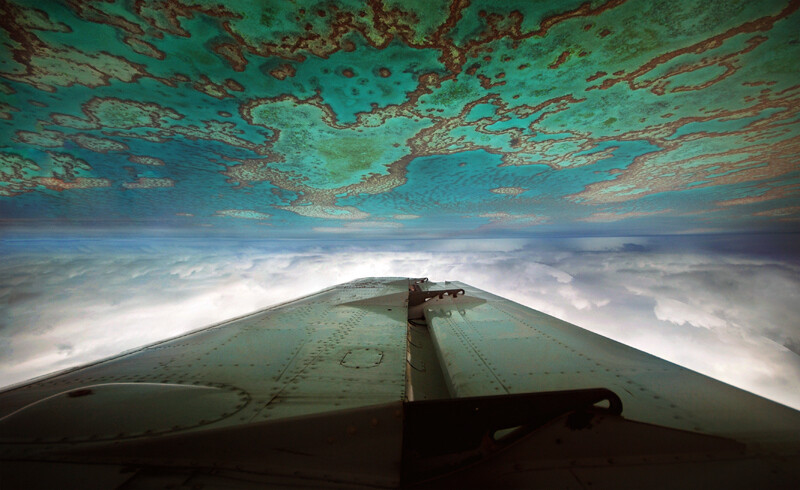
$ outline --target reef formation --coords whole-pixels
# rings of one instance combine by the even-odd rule
[[[225,2],[198,0],[144,1],[4,1],[0,1],[1,61],[0,80],[0,225],[7,227],[37,226],[210,229],[267,236],[308,236],[341,231],[353,234],[435,236],[492,233],[684,233],[714,231],[777,231],[795,228],[800,217],[800,28],[800,1],[681,0],[677,1],[365,1]]]

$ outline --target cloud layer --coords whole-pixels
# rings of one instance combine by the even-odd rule
[[[612,239],[557,240],[471,240],[355,245],[344,242],[324,245],[284,242],[191,246],[175,243],[49,243],[4,250],[0,274],[0,386],[103,357],[301,296],[332,285],[367,276],[427,276],[433,281],[458,280],[518,302],[716,378],[800,409],[800,356],[793,352],[800,343],[800,303],[800,267],[794,259],[682,249],[672,250],[649,239]]]

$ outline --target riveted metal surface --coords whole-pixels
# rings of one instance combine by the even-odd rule
[[[58,395],[90,385],[140,384],[139,391],[150,384],[235,387],[246,395],[243,407],[237,394],[220,414],[204,413],[202,417],[195,417],[187,410],[184,420],[170,420],[169,426],[184,430],[240,424],[255,420],[269,419],[403,400],[404,384],[406,311],[405,302],[407,279],[388,278],[360,280],[322,291],[313,295],[96,363],[11,389],[0,394],[0,418]],[[343,369],[341,362],[346,353],[361,349],[381,352],[379,363],[371,369]],[[156,424],[143,428],[137,423],[128,428],[120,428],[115,434],[139,434],[144,431],[163,432],[164,427]],[[390,298],[375,306],[340,306],[345,303],[383,296]],[[86,434],[70,434],[69,438],[105,438],[96,430]],[[96,397],[86,398],[97,400],[118,388],[99,389]],[[25,410],[26,418],[36,412]],[[51,400],[41,407],[52,405]]]
[[[623,399],[626,417],[669,427],[767,443],[797,443],[800,439],[800,413],[588,331],[550,316],[458,282],[451,282],[447,286],[465,288],[467,298],[474,296],[487,301],[470,308],[458,307],[458,300],[427,306],[425,315],[440,354],[448,382],[455,396],[473,396],[589,388],[601,386],[611,389]]]
[[[476,402],[482,407],[487,395],[526,395],[603,388],[624,406],[623,418],[586,416],[599,411],[591,405],[535,427],[514,417],[527,410],[511,406],[496,415],[510,435],[470,430],[480,444],[471,454],[450,454],[452,434],[437,443],[445,460],[420,459],[427,466],[415,474],[451,466],[452,460],[470,463],[429,485],[474,488],[493,486],[587,488],[638,488],[637,481],[653,487],[674,487],[667,478],[676,472],[689,478],[682,487],[717,481],[695,476],[709,470],[720,481],[755,483],[762,474],[768,484],[794,481],[800,463],[800,414],[525,307],[457,282],[440,283],[396,278],[366,278],[86,366],[36,380],[0,393],[0,467],[38,488],[59,488],[74,468],[118,488],[209,488],[310,487],[395,487],[401,483],[399,471],[415,461],[402,456],[402,439],[426,441],[404,422],[414,403],[444,403],[447,398],[480,397]],[[465,295],[426,294],[422,321],[409,320],[408,291],[463,290]]]
[[[107,447],[82,447],[71,451],[71,456],[106,464],[115,464],[132,460],[146,467],[196,467],[235,470],[294,478],[301,482],[316,482],[313,486],[338,482],[370,486],[389,487],[398,485],[402,437],[402,405],[399,401],[394,403],[253,423],[220,431],[198,431],[169,435],[156,439],[142,439],[126,441]]]
[[[580,429],[569,423],[570,415],[556,418],[485,463],[428,483],[419,488],[485,488],[490,487],[513,488],[578,488],[582,489],[607,488],[720,488],[719,482],[724,482],[723,488],[784,488],[798,472],[785,464],[770,468],[771,463],[745,451],[744,445],[728,439],[635,422],[615,416],[593,414]]]
[[[83,442],[121,439],[170,433],[213,423],[235,414],[249,402],[249,394],[233,387],[198,386],[169,383],[107,383],[88,386],[56,394],[22,408],[0,419],[0,441],[17,443],[50,442]]]
[[[406,397],[407,401],[447,398],[450,396],[436,351],[435,347],[427,327],[423,324],[416,324],[409,322],[407,342]]]
[[[363,368],[371,368],[379,365],[384,355],[383,351],[372,348],[352,348],[345,354],[340,363],[343,367],[358,369]]]

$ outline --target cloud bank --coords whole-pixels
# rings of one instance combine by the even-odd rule
[[[332,285],[367,276],[427,276],[433,281],[458,280],[510,299],[705,374],[800,409],[800,325],[800,267],[796,260],[759,255],[657,246],[652,239],[603,238],[578,240],[466,240],[373,244],[282,242],[189,246],[183,243],[107,242],[61,242],[4,248],[0,277],[0,386],[107,356],[317,291]]]

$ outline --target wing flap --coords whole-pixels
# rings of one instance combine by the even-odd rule
[[[796,443],[800,438],[800,412],[743,391],[550,316],[458,282],[450,282],[447,286],[465,288],[467,298],[472,296],[485,301],[466,305],[459,303],[460,297],[436,299],[427,302],[424,314],[434,340],[452,396],[464,397],[606,387],[619,395],[625,407],[625,416],[637,420],[674,428],[766,443]]]

